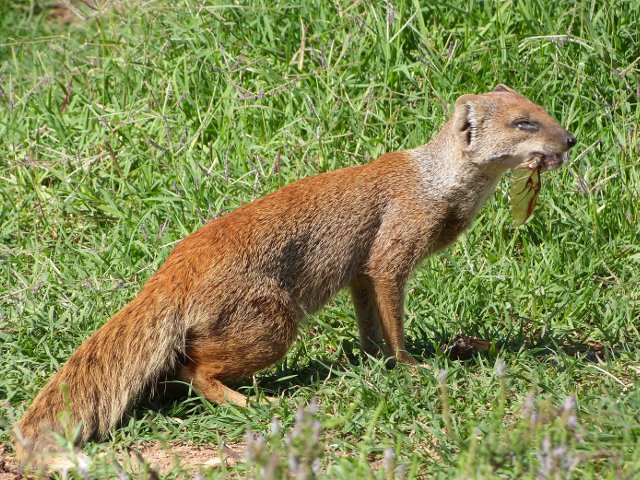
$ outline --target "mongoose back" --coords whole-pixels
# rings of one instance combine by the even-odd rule
[[[452,117],[430,143],[418,148],[386,154],[367,165],[354,166],[302,179],[206,224],[177,244],[159,270],[148,280],[139,294],[82,344],[40,392],[16,427],[16,448],[23,461],[33,459],[50,447],[50,431],[60,431],[60,413],[66,410],[62,386],[67,388],[72,423],[81,425],[78,444],[103,435],[116,425],[134,402],[161,378],[176,378],[190,383],[211,402],[245,404],[245,397],[224,384],[245,378],[281,359],[296,338],[302,318],[322,307],[338,290],[347,287],[351,290],[363,350],[371,354],[381,353],[407,365],[418,363],[405,349],[403,306],[405,284],[415,266],[425,257],[451,244],[471,223],[504,172],[537,155],[553,167],[562,163],[562,155],[576,143],[575,138],[537,105],[502,84],[489,93],[458,97]]]

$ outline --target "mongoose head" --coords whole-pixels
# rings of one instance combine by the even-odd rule
[[[478,95],[469,94],[461,96],[456,102],[453,118],[453,127],[458,131],[458,140],[466,159],[484,168],[489,168],[498,172],[505,171],[535,159],[545,169],[553,169],[562,165],[565,153],[576,144],[576,139],[542,108],[515,91],[504,85],[499,85],[491,92]]]

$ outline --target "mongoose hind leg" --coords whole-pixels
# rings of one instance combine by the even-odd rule
[[[257,372],[276,363],[284,357],[289,347],[297,337],[298,323],[301,315],[294,303],[285,292],[266,281],[246,283],[259,286],[243,291],[242,300],[232,299],[235,303],[232,309],[226,309],[230,314],[221,321],[216,313],[218,309],[201,304],[198,316],[202,318],[209,316],[212,320],[204,323],[190,331],[187,336],[186,363],[181,369],[178,377],[185,382],[192,382],[194,387],[209,400],[219,403],[231,402],[241,405],[247,405],[244,396],[223,385],[249,378]]]
[[[179,380],[192,384],[195,389],[210,402],[219,404],[230,403],[241,406],[247,406],[247,401],[245,396],[238,392],[228,387],[211,375],[211,372],[207,365],[200,365],[191,363],[181,368],[179,375]]]

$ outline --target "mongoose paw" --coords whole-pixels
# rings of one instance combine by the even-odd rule
[[[397,353],[395,357],[396,362],[405,365],[412,367],[417,367],[421,365],[413,356],[406,352],[402,351]]]

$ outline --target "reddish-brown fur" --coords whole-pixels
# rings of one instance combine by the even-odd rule
[[[380,350],[404,364],[418,363],[406,352],[402,320],[405,284],[414,267],[426,256],[449,245],[469,225],[503,173],[536,153],[555,154],[566,151],[576,140],[539,107],[503,85],[494,92],[481,95],[466,95],[458,99],[453,117],[430,143],[417,149],[387,154],[367,165],[351,167],[303,179],[205,225],[179,243],[156,274],[145,285],[138,295],[85,342],[42,390],[17,426],[18,449],[21,457],[47,448],[47,431],[60,429],[59,415],[65,408],[60,386],[68,385],[72,423],[83,422],[79,443],[103,434],[119,422],[132,403],[162,376],[171,375],[191,383],[210,401],[245,404],[244,397],[223,384],[247,377],[281,359],[296,338],[301,319],[322,307],[338,290],[350,286],[363,348],[373,355]],[[536,133],[524,133],[511,125],[517,115],[530,117],[543,127]]]

